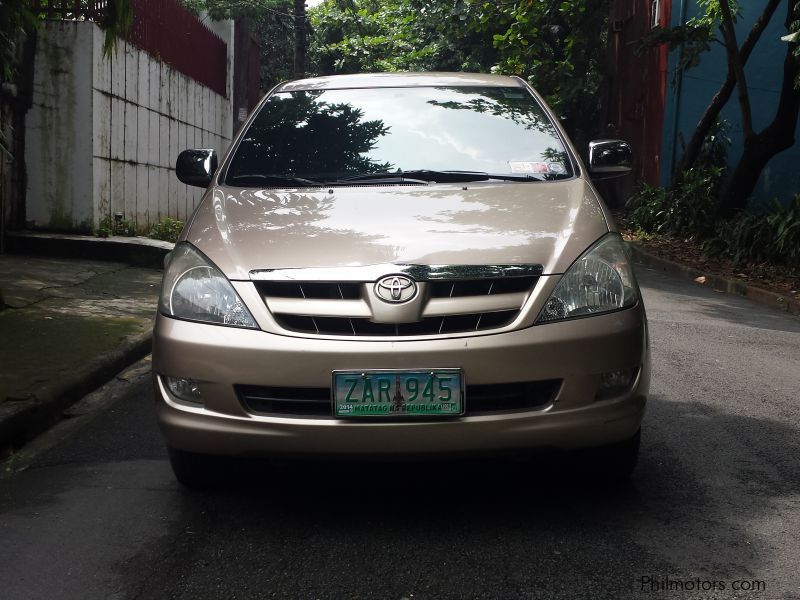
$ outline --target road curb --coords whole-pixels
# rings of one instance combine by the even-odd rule
[[[0,405],[0,456],[8,451],[22,446],[28,441],[57,422],[65,409],[87,394],[105,383],[131,364],[147,355],[151,350],[151,330],[136,336],[128,338],[116,350],[95,358],[82,366],[68,376],[57,383],[45,384],[33,390],[28,398],[17,400],[8,400]]]
[[[133,237],[113,236],[102,238],[90,236],[24,231],[16,231],[7,233],[7,250],[12,253],[65,258],[118,261],[137,266],[156,268],[163,268],[164,258],[174,247],[173,243],[142,237]]]
[[[28,397],[17,400],[7,400],[0,405],[0,459],[58,422],[64,411],[81,398],[104,384],[120,372],[145,356],[151,351],[152,332],[149,330],[141,334],[127,338],[114,350],[89,361],[58,382],[52,382],[33,389]],[[174,247],[173,243],[138,237],[119,237],[99,238],[88,236],[20,231],[7,233],[7,249],[10,253],[50,257],[116,261],[138,266],[162,269],[165,255]]]
[[[740,281],[706,273],[701,270],[668,260],[649,253],[645,250],[635,241],[628,241],[629,246],[636,261],[667,274],[686,279],[690,279],[715,290],[744,297],[759,304],[783,311],[796,316],[800,316],[800,298],[795,299],[750,285]],[[700,277],[704,278],[702,283],[697,281]]]

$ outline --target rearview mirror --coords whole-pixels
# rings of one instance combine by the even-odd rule
[[[212,149],[192,149],[182,151],[179,155],[176,162],[176,174],[179,180],[187,185],[205,188],[209,186],[218,167],[218,160],[216,151]]]
[[[624,175],[632,171],[632,151],[629,144],[620,140],[596,140],[589,143],[589,169],[592,175],[597,175],[607,177]]]

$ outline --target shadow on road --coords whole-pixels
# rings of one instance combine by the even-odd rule
[[[374,509],[386,516],[439,518],[465,508],[471,510],[477,506],[490,511],[496,504],[509,508],[519,502],[545,501],[575,494],[587,489],[614,495],[633,491],[630,482],[612,482],[582,468],[578,454],[538,453],[483,457],[469,457],[445,460],[428,458],[357,460],[352,459],[324,460],[298,459],[232,461],[226,477],[212,494],[232,494],[243,500],[268,497],[270,502],[291,511],[304,511],[327,499],[341,508],[332,518],[340,520],[349,513],[357,519],[361,509],[368,511]],[[315,518],[324,517],[324,512],[315,514]]]
[[[654,269],[636,264],[636,274],[643,291],[646,306],[658,310],[663,304],[671,310],[679,306],[686,317],[693,315],[703,318],[718,318],[737,324],[767,330],[800,333],[800,317],[793,316],[775,309],[766,308],[743,297],[717,291],[691,281],[668,277]]]
[[[737,577],[747,574],[766,579],[774,591],[783,584],[773,570],[780,549],[759,524],[780,514],[778,507],[800,493],[798,431],[779,422],[722,412],[694,402],[682,403],[654,397],[645,427],[641,461],[631,482],[606,486],[574,473],[570,458],[548,455],[449,462],[347,463],[323,461],[251,462],[243,466],[228,488],[201,492],[184,491],[184,502],[213,517],[214,527],[195,530],[205,542],[185,548],[195,561],[215,547],[267,547],[281,555],[281,565],[306,565],[311,571],[293,576],[311,591],[328,590],[313,575],[314,568],[324,573],[337,554],[365,556],[370,569],[414,558],[417,571],[413,578],[401,571],[397,577],[411,589],[422,580],[439,597],[465,590],[492,595],[486,572],[521,579],[521,589],[547,590],[551,597],[638,597],[636,586],[642,575]],[[457,562],[458,581],[439,580],[442,554]],[[391,589],[371,578],[372,591]],[[346,577],[342,593],[358,580]],[[591,581],[584,590],[577,581]]]

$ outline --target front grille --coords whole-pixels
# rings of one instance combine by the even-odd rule
[[[331,388],[297,388],[236,385],[235,389],[244,408],[249,412],[258,415],[332,418]],[[473,416],[506,412],[522,412],[540,409],[549,405],[555,398],[561,386],[562,380],[543,380],[545,381],[466,386],[466,416]]]
[[[266,281],[259,284],[260,291],[267,297],[286,298],[331,300],[348,299],[359,299],[361,284],[349,282],[303,282],[281,281]]]
[[[298,388],[276,387],[246,386],[238,385],[235,388],[242,404],[249,412],[260,414],[304,416],[332,416],[331,388]]]
[[[461,297],[506,294],[530,291],[538,278],[534,277],[516,277],[512,278],[483,279],[469,280],[441,281],[430,282],[430,293],[433,298]]]
[[[378,322],[373,316],[367,300],[375,281],[311,281],[279,280],[255,281],[256,286],[279,326],[284,330],[307,334],[334,336],[381,336],[385,337],[426,336],[483,331],[505,327],[514,321],[526,299],[538,280],[538,276],[513,276],[509,277],[487,277],[426,281],[419,281],[422,306],[418,320],[413,322]]]
[[[276,315],[276,320],[285,329],[296,332],[343,336],[418,336],[457,333],[499,328],[509,324],[517,315],[519,311],[502,311],[491,313],[482,313],[425,318],[419,322],[398,324],[386,323],[375,323],[365,318],[314,317],[297,315]]]
[[[555,398],[561,386],[562,380],[546,380],[530,382],[466,386],[466,398],[467,414],[474,415],[502,412],[518,412],[543,408],[551,403]]]

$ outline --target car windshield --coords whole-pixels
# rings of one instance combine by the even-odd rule
[[[395,88],[346,89],[281,92],[272,95],[263,106],[245,133],[231,160],[225,179],[228,185],[268,187],[345,183],[361,180],[365,184],[398,181],[474,181],[496,179],[519,181],[539,181],[572,177],[573,172],[570,160],[553,124],[535,98],[525,89],[518,87],[401,87]]]

